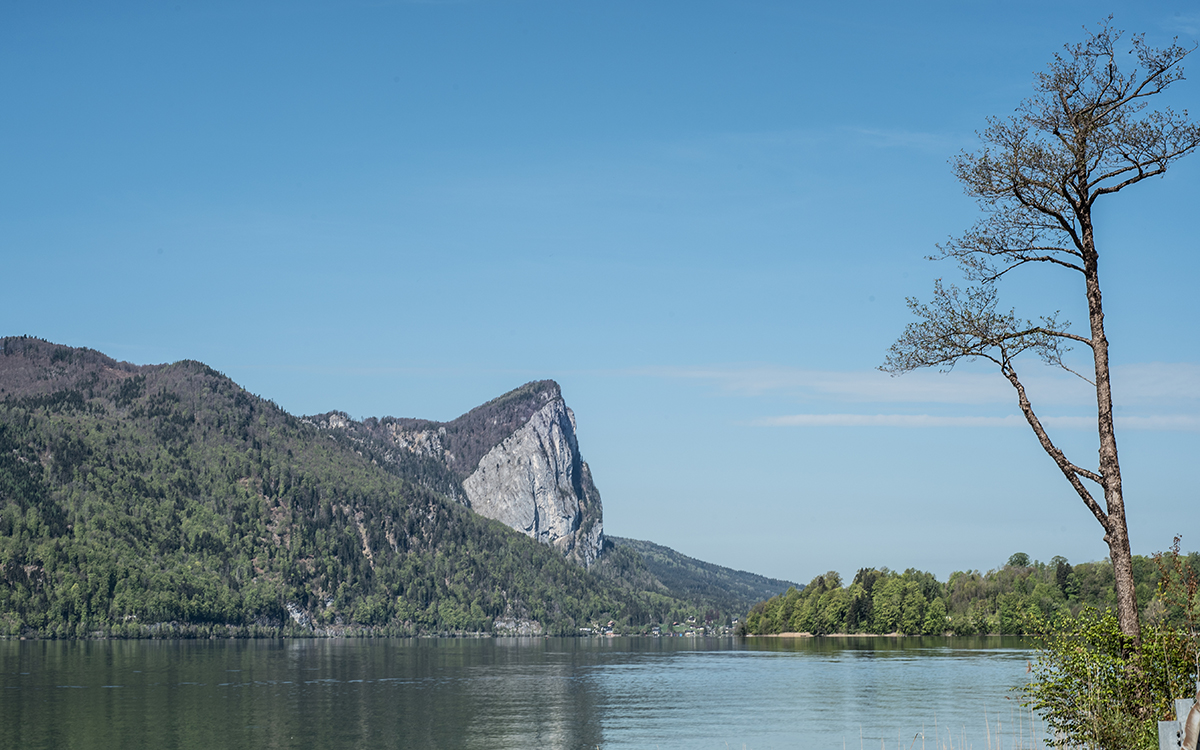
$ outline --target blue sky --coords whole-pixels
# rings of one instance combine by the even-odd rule
[[[659,3],[468,0],[443,3],[290,3],[2,4],[0,13],[0,252],[3,258],[0,334],[30,334],[142,364],[199,359],[296,414],[341,409],[356,417],[394,415],[447,420],[529,379],[556,378],[577,415],[582,449],[601,490],[609,533],[656,541],[713,562],[804,582],[826,570],[878,566],[949,571],[999,566],[1013,551],[1085,561],[1106,556],[1101,530],[1021,422],[1008,384],[983,366],[891,378],[874,370],[908,320],[905,296],[929,297],[934,278],[958,279],[954,266],[922,260],[938,242],[969,227],[978,211],[953,179],[947,160],[975,144],[988,116],[1011,113],[1055,52],[1106,16],[1155,43],[1200,39],[1200,2]],[[1200,369],[1195,211],[1200,192],[1199,156],[1097,208],[1129,521],[1135,552],[1164,550],[1177,532],[1199,549]],[[1095,464],[1086,387],[1030,361],[1024,370],[1035,404],[1076,464]],[[1054,311],[1084,321],[1076,280],[1041,268],[1008,283],[1002,299],[1030,317]],[[1161,98],[1162,104],[1197,109],[1200,85],[1187,79]]]

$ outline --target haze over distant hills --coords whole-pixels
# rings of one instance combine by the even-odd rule
[[[68,636],[91,634],[341,632],[417,633],[426,632],[566,633],[611,621],[631,632],[694,615],[719,624],[744,613],[751,603],[793,585],[702,563],[649,543],[604,539],[600,497],[575,439],[574,417],[552,380],[529,383],[445,424],[413,419],[351,420],[339,411],[298,419],[197,361],[138,367],[87,349],[68,348],[25,336],[0,339],[0,627],[0,632]]]

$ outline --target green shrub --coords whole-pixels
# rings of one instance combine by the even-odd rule
[[[1194,691],[1196,643],[1186,630],[1159,622],[1143,627],[1141,647],[1135,647],[1120,631],[1116,615],[1111,610],[1099,611],[1088,607],[1077,618],[1061,617],[1044,637],[1033,670],[1033,679],[1024,689],[1027,702],[1042,715],[1050,729],[1063,738],[1068,746],[1104,750],[1157,749],[1157,720],[1174,719],[1173,698],[1190,696]]]

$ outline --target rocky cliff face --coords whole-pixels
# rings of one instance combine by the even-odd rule
[[[604,543],[600,495],[578,448],[574,415],[563,400],[558,384],[552,381],[531,382],[471,411],[451,422],[439,423],[425,420],[386,418],[353,422],[338,412],[307,418],[313,423],[354,440],[374,454],[395,473],[463,502],[481,515],[492,518],[562,551],[565,556],[586,566],[597,559]]]
[[[559,397],[548,401],[522,426],[485,454],[462,485],[472,508],[481,515],[498,520],[540,541],[553,545],[588,566],[597,558],[602,544],[602,526],[599,495],[592,482],[589,469],[580,457],[576,436],[574,414]]]

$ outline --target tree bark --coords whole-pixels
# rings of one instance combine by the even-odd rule
[[[1108,544],[1113,567],[1118,619],[1121,632],[1140,646],[1140,623],[1123,498],[1122,483],[1114,426],[1108,345],[1104,330],[1104,318],[1098,270],[1098,255],[1095,249],[1093,229],[1090,217],[1090,206],[1085,201],[1081,219],[1084,270],[1094,364],[1099,444],[1099,468],[1106,505],[1106,516],[1104,541]]]

